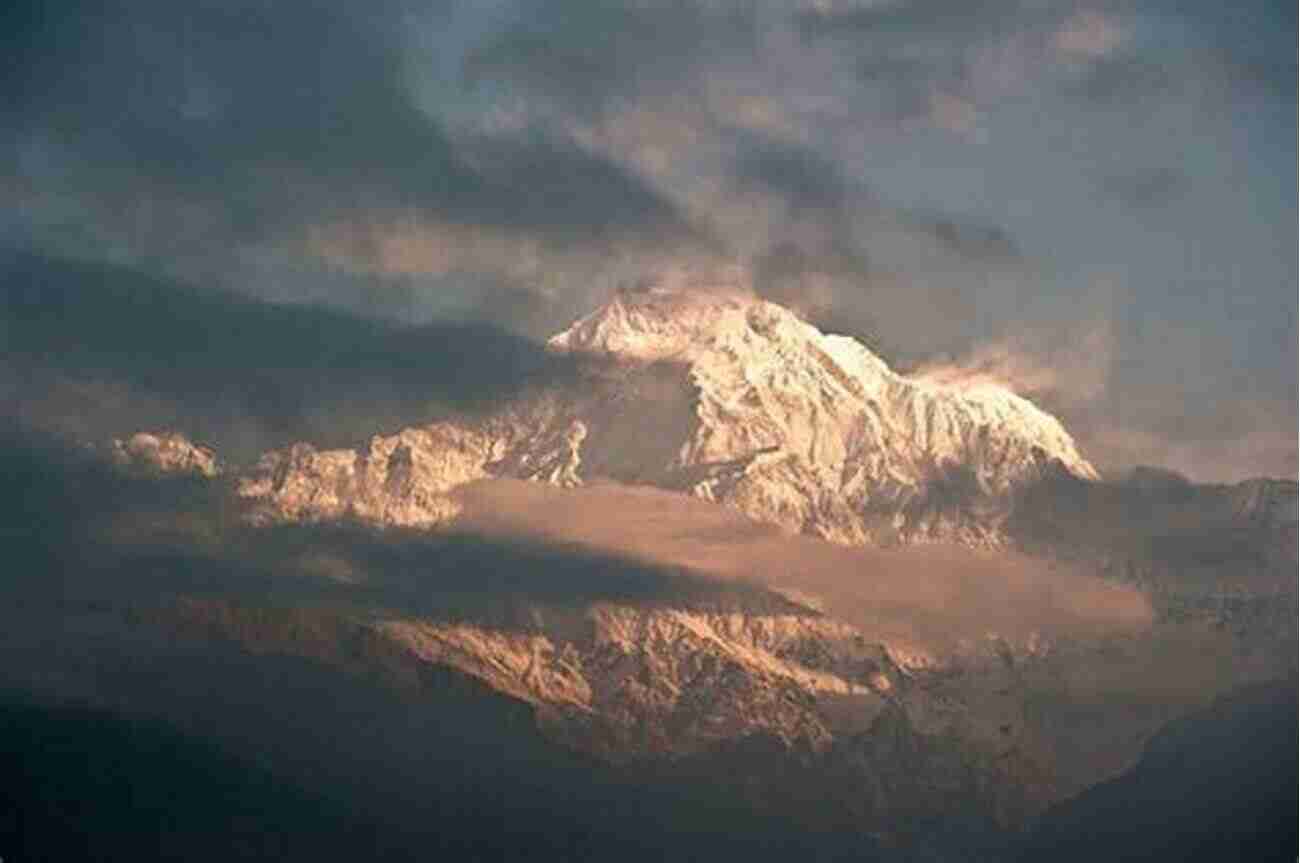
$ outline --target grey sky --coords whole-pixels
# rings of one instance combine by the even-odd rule
[[[1104,467],[1156,461],[1207,479],[1296,472],[1296,12],[1291,4],[1105,0],[1055,3],[1018,0],[555,2],[236,2],[136,3],[108,14],[97,5],[18,3],[0,26],[8,68],[0,86],[0,241],[9,247],[112,263],[269,299],[320,302],[412,323],[476,317],[537,338],[600,300],[621,280],[679,257],[739,258],[753,267],[758,289],[796,307],[823,326],[860,335],[901,365],[955,364],[998,374],[1061,414]]]

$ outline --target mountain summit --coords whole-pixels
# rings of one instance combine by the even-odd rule
[[[575,486],[597,478],[657,486],[728,505],[762,522],[852,545],[941,540],[977,545],[997,544],[1011,493],[1050,470],[1089,480],[1097,475],[1058,420],[1005,388],[947,386],[900,375],[853,338],[823,333],[792,312],[745,292],[738,276],[703,277],[677,273],[615,296],[610,302],[549,340],[550,349],[598,359],[580,385],[558,386],[521,398],[486,419],[437,423],[375,438],[356,450],[318,451],[304,444],[267,454],[240,488],[260,519],[330,518],[347,515],[385,523],[420,525],[445,521],[456,513],[446,494],[456,486],[481,477],[514,477]]]

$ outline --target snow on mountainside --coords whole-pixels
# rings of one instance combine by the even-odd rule
[[[278,532],[236,529],[235,555],[268,542],[269,569],[344,585],[361,584],[377,606],[337,612],[305,607],[275,613],[223,599],[187,598],[157,615],[169,632],[239,644],[252,653],[299,656],[416,688],[468,683],[525,705],[545,737],[599,758],[697,775],[784,815],[798,800],[802,817],[844,817],[857,828],[888,836],[908,825],[944,824],[956,811],[1005,825],[1021,825],[1045,806],[1131,766],[1148,734],[1187,705],[1243,681],[1275,677],[1294,668],[1295,482],[1259,480],[1223,487],[1196,486],[1162,470],[1137,470],[1128,482],[1101,482],[1060,423],[1021,397],[988,383],[955,385],[901,375],[852,338],[823,333],[786,309],[751,296],[737,276],[673,276],[622,294],[550,340],[550,349],[589,360],[580,379],[530,391],[481,417],[448,419],[377,436],[352,449],[321,450],[305,442],[265,453],[253,468],[226,473],[256,524],[356,519],[369,524],[421,528],[455,524],[476,538],[510,537],[483,565],[449,532],[419,536],[367,531],[314,531],[304,556],[286,558]],[[749,579],[760,569],[709,536],[743,534],[752,525],[712,523],[685,508],[726,516],[724,509],[630,486],[651,486],[725,505],[759,521],[852,546],[941,541],[1010,546],[1068,564],[1068,574],[1016,588],[1014,554],[973,555],[1009,577],[956,579],[944,549],[900,551],[899,575],[919,590],[891,592],[885,567],[850,559],[889,558],[786,537],[756,548],[784,575],[756,592],[724,592],[728,561]],[[1120,629],[1068,629],[1054,616],[1028,630],[1004,623],[1024,614],[1020,594],[1076,614],[1117,619],[1115,580],[1138,586],[1158,612],[1155,624],[1129,617]],[[119,464],[156,471],[203,470],[215,457],[173,432],[156,432],[115,444]],[[591,591],[685,524],[693,529],[663,561],[672,587],[648,592]],[[858,583],[842,591],[802,547],[845,556],[833,569]],[[520,540],[600,555],[589,561],[509,550]],[[481,588],[494,602],[457,604],[466,585],[500,569],[510,577]],[[552,533],[538,513],[565,524],[608,521],[607,531]],[[704,593],[688,578],[701,560],[712,577]],[[1108,580],[1104,596],[1083,587],[1088,571]],[[566,566],[589,567],[602,581],[566,577]],[[609,492],[654,496],[637,509]],[[931,606],[959,614],[925,626]],[[539,485],[499,482],[470,486],[488,477],[533,480]],[[657,507],[674,512],[668,527],[656,527]],[[567,496],[544,486],[592,486]],[[924,569],[942,571],[948,580],[926,581]],[[525,584],[554,588],[534,597]],[[566,511],[561,496],[585,501]]]
[[[386,524],[429,527],[456,515],[447,493],[464,482],[487,477],[526,478],[572,487],[598,476],[681,491],[735,508],[760,521],[847,544],[889,544],[901,541],[953,540],[973,545],[997,545],[1010,493],[1050,469],[1091,480],[1097,475],[1059,422],[1016,394],[996,386],[954,387],[901,376],[852,338],[822,333],[786,309],[747,294],[738,275],[724,273],[711,279],[671,274],[647,288],[625,292],[549,341],[550,348],[604,360],[580,387],[558,388],[522,399],[485,420],[444,422],[374,438],[360,449],[320,452],[304,444],[267,454],[240,485],[258,520],[356,518]]]

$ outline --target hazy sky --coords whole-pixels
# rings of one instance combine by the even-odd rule
[[[108,10],[101,4],[16,3],[0,14],[0,195],[0,246],[116,264],[269,299],[315,301],[413,323],[474,317],[538,338],[600,301],[619,281],[681,258],[738,259],[752,269],[757,290],[795,306],[822,326],[863,336],[895,363],[995,373],[1062,414],[1100,465],[1160,462],[1209,480],[1296,472],[1296,9],[1292,3],[1112,0],[1058,3],[1005,0],[599,2],[584,0],[150,2]]]

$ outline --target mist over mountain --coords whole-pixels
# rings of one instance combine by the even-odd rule
[[[14,740],[57,734],[93,758],[123,758],[119,781],[150,795],[159,782],[196,782],[133,753],[160,734],[229,752],[201,769],[221,782],[249,782],[296,826],[281,835],[250,821],[231,832],[223,802],[185,811],[182,845],[209,831],[241,841],[253,856],[311,854],[299,838],[320,806],[348,808],[359,832],[399,856],[416,847],[505,859],[518,852],[487,825],[501,817],[539,854],[593,860],[629,842],[647,855],[647,811],[670,826],[672,853],[700,857],[773,842],[823,855],[1000,859],[1053,807],[1131,767],[1163,724],[1245,683],[1281,679],[1295,670],[1295,483],[1264,480],[1214,488],[1148,469],[1117,481],[1100,480],[1058,420],[997,385],[936,384],[899,375],[854,340],[823,334],[781,307],[720,285],[660,285],[628,292],[551,340],[526,387],[433,412],[439,419],[330,451],[303,440],[255,459],[196,444],[179,431],[140,431],[91,441],[45,422],[30,400],[6,429],[12,559],[3,668]],[[12,840],[29,855],[55,806],[90,805],[111,786],[50,786],[37,778],[67,766],[9,749],[27,786]],[[65,359],[70,373],[130,376],[125,342],[89,340],[94,360]],[[205,429],[180,367],[174,377],[136,378]],[[294,409],[261,420],[277,432],[314,427]],[[124,856],[156,853],[123,832],[104,839]],[[404,737],[424,710],[438,715],[439,735]],[[552,790],[543,816],[528,793],[501,784]],[[625,805],[629,820],[592,820]],[[691,806],[728,815],[696,822]],[[12,300],[34,322],[39,303]],[[469,725],[447,724],[452,703]]]
[[[0,18],[0,725],[0,860],[876,860],[886,863],[1293,858],[1298,634],[1297,312],[1295,7],[1261,0],[979,0],[491,0],[299,0],[102,4],[15,0]]]

